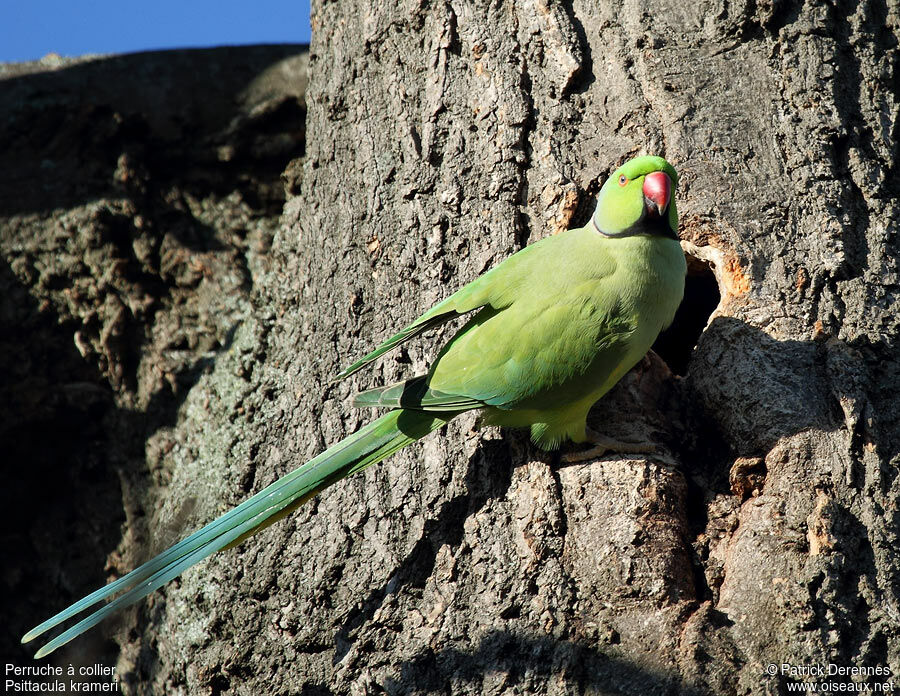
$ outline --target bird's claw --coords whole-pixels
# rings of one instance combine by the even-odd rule
[[[625,442],[606,437],[590,429],[586,431],[587,441],[594,446],[584,450],[567,453],[561,457],[561,461],[568,463],[576,463],[591,460],[610,452],[626,454],[652,454],[658,451],[656,444],[649,442]]]

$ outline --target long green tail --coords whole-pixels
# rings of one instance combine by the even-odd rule
[[[119,592],[123,594],[86,617],[41,648],[34,657],[41,658],[83,633],[117,610],[130,606],[179,575],[188,568],[214,553],[239,542],[287,514],[332,484],[371,465],[380,461],[446,423],[459,413],[425,412],[398,408],[386,414],[338,443],[183,540],[126,575],[90,594],[28,632],[22,639],[22,643],[27,643],[59,624]]]

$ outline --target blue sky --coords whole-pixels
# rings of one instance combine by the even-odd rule
[[[308,0],[124,0],[22,0],[3,2],[0,11],[0,62],[33,60],[52,52],[67,56],[76,56],[88,53],[121,53],[156,49],[263,43],[307,43],[310,39],[310,8]]]

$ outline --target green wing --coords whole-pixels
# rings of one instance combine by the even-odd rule
[[[522,284],[526,282],[529,275],[527,271],[531,261],[552,238],[546,238],[523,249],[507,259],[497,267],[487,272],[429,310],[399,332],[386,340],[374,350],[355,362],[335,377],[336,381],[352,375],[385,353],[423,332],[441,325],[471,311],[488,305],[496,309],[501,309],[511,304]]]
[[[464,313],[453,309],[437,314],[431,314],[442,305],[438,305],[429,312],[425,314],[393,336],[386,340],[375,349],[345,369],[335,377],[333,381],[339,381],[357,372],[387,352],[408,340],[431,328],[435,328],[459,316]]]
[[[607,242],[589,229],[567,231],[551,239],[550,252],[536,257],[512,305],[500,311],[484,307],[451,339],[434,361],[428,377],[428,388],[439,393],[461,395],[490,406],[507,409],[560,408],[586,397],[604,381],[603,372],[613,373],[628,351],[636,320],[627,297],[627,283]]]
[[[431,389],[428,384],[428,375],[421,375],[389,386],[378,387],[361,392],[354,398],[353,405],[357,407],[394,408],[404,408],[412,410],[450,412],[460,412],[484,406],[482,401],[466,396]]]

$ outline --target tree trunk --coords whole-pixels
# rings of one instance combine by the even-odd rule
[[[331,383],[337,371],[425,309],[531,241],[586,221],[600,185],[614,165],[639,152],[664,154],[682,174],[678,202],[691,269],[686,305],[667,340],[594,409],[591,425],[612,436],[640,433],[660,443],[660,454],[560,466],[516,431],[477,428],[470,414],[334,489],[236,550],[218,554],[131,612],[117,636],[123,681],[134,693],[451,694],[776,694],[796,680],[851,682],[851,676],[793,676],[783,665],[865,668],[870,687],[900,680],[900,568],[897,549],[900,493],[898,202],[898,7],[874,0],[843,4],[630,2],[392,3],[344,1],[314,5],[305,159],[287,168],[288,200],[270,252],[254,271],[252,305],[183,399],[175,425],[160,424],[146,436],[146,477],[162,488],[139,499],[159,501],[159,512],[125,526],[141,543],[123,538],[116,570],[130,566],[266,485],[372,417],[348,406],[355,390],[423,372],[446,334],[420,338],[345,382]]]

